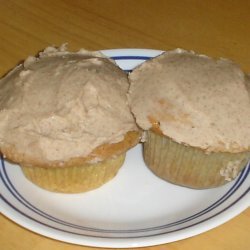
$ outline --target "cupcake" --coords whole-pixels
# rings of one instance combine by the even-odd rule
[[[250,106],[249,79],[236,64],[226,59],[215,59],[202,55],[198,55],[193,52],[177,49],[163,54],[138,66],[129,76],[131,84],[129,91],[129,102],[137,123],[145,132],[144,153],[144,158],[147,165],[156,175],[163,179],[178,185],[199,189],[216,187],[233,180],[244,167],[250,158]]]
[[[97,188],[114,177],[124,162],[126,151],[138,143],[140,135],[129,108],[126,94],[129,87],[127,76],[113,61],[96,52],[90,52],[83,50],[73,53],[66,51],[65,45],[59,48],[49,47],[35,57],[30,57],[0,80],[0,151],[5,158],[12,162],[19,164],[26,177],[34,183],[43,188],[51,191],[71,193],[83,192]]]

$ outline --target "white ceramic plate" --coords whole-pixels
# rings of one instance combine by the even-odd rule
[[[71,243],[90,246],[124,248],[155,245],[179,240],[199,234],[217,226],[227,221],[241,212],[250,205],[249,189],[250,177],[250,164],[245,168],[236,180],[222,187],[205,190],[193,190],[168,183],[156,177],[148,170],[143,161],[141,145],[139,145],[128,152],[125,164],[114,179],[100,188],[86,193],[72,195],[52,193],[41,189],[25,179],[19,167],[2,160],[0,167],[0,189],[1,193],[0,208],[2,213],[20,225],[35,232],[52,238]],[[123,69],[129,71],[142,62],[161,53],[163,51],[136,49],[121,49],[117,50],[105,50],[105,54],[114,58]]]

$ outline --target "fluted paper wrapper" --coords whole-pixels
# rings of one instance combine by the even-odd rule
[[[75,166],[69,167],[48,168],[36,167],[32,167],[22,166],[21,168],[26,177],[32,182],[37,185],[41,187],[50,191],[68,193],[74,193],[85,192],[99,187],[113,178],[117,173],[120,168],[124,162],[125,154],[112,158],[106,160],[101,162],[90,164],[91,163],[86,163],[81,166],[73,167]]]
[[[216,187],[228,182],[236,178],[240,171],[246,166],[247,162],[250,158],[250,152],[234,153],[214,152],[209,154],[201,149],[180,144],[165,136],[148,130],[146,142],[144,144],[144,158],[147,165],[158,177],[178,185],[199,189]]]

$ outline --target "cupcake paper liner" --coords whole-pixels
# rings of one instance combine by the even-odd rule
[[[197,189],[210,188],[222,185],[236,178],[239,172],[246,166],[248,159],[250,159],[250,152],[235,153],[217,152],[207,153],[201,149],[185,145],[178,143],[163,135],[160,135],[152,131],[147,131],[147,139],[144,145],[144,158],[147,165],[157,176],[172,183],[179,185]]]
[[[90,164],[91,163],[86,163],[81,166],[74,167],[74,166],[68,167],[46,168],[40,167],[36,167],[20,166],[24,174],[30,181],[39,186],[47,190],[57,192],[70,193],[74,193],[85,192],[99,187],[113,178],[117,173],[120,168],[124,162],[125,158],[125,154],[112,158],[106,160],[101,162]]]

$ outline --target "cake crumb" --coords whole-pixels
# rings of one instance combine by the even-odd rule
[[[146,142],[147,138],[147,135],[145,131],[143,131],[141,138],[140,142],[141,141],[142,142]]]
[[[224,177],[225,177],[226,182],[227,181],[231,181],[236,178],[236,177],[238,174],[239,170],[239,166],[241,162],[240,160],[237,160],[233,161],[229,161],[225,168],[222,168],[220,171],[220,175]]]

